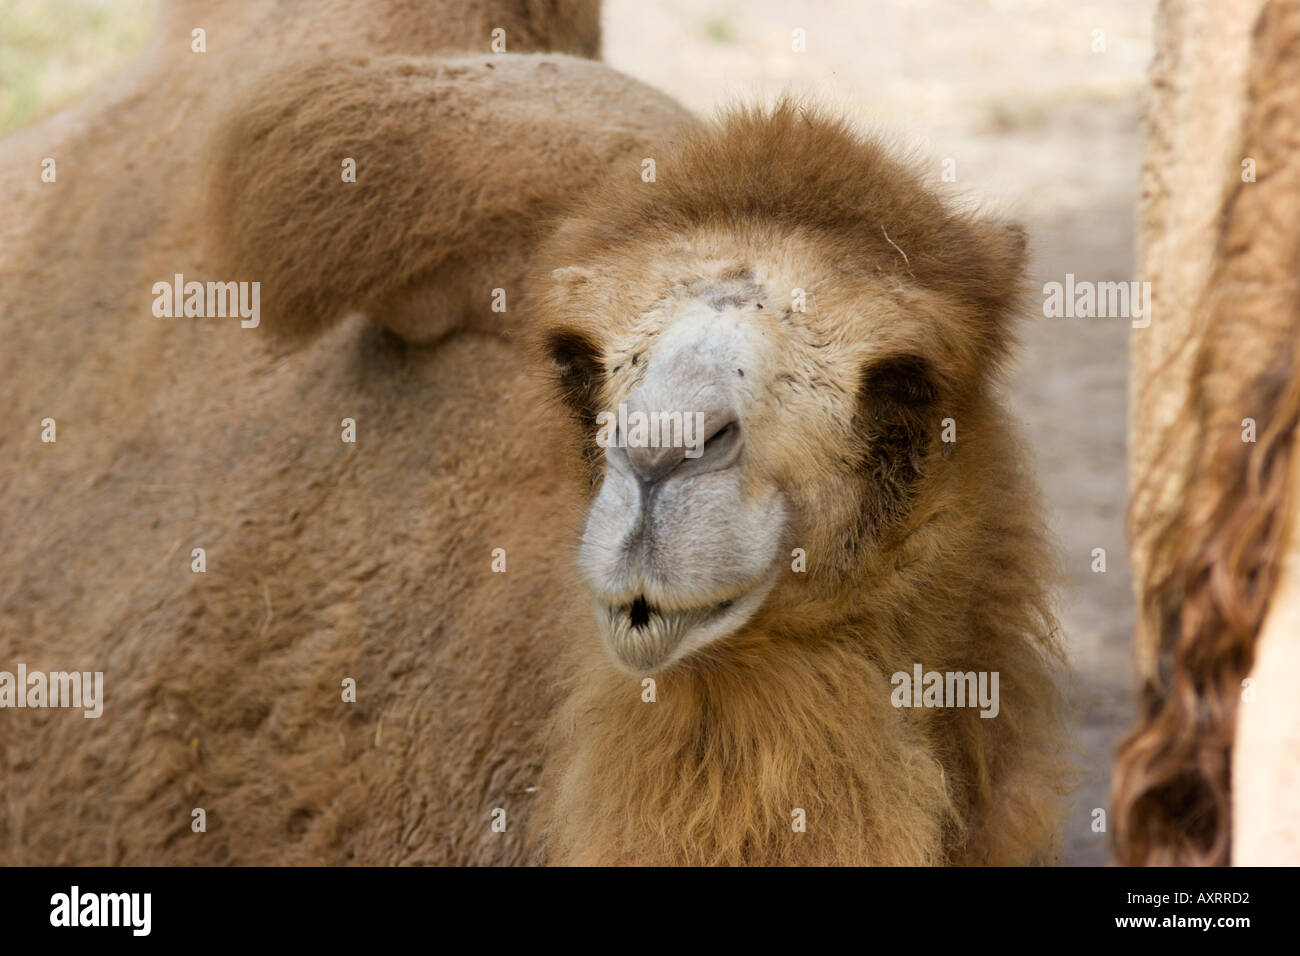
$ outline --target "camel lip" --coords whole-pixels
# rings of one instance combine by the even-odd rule
[[[747,620],[766,591],[760,587],[750,587],[723,600],[694,606],[665,608],[652,602],[644,593],[616,602],[596,601],[596,610],[601,621],[604,640],[616,663],[625,672],[639,676],[667,668],[716,637],[724,636]]]
[[[749,591],[718,602],[690,607],[666,609],[649,601],[644,594],[638,594],[631,602],[607,605],[608,612],[613,617],[626,617],[633,630],[641,630],[650,627],[655,617],[669,621],[689,621],[697,624],[712,619],[723,613],[744,597]]]

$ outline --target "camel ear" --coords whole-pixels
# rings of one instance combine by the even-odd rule
[[[917,277],[925,284],[969,305],[961,322],[965,339],[985,360],[995,365],[1005,359],[1014,340],[1014,326],[1023,313],[1027,289],[1025,274],[1029,256],[1026,230],[1021,225],[993,219],[961,216],[950,219],[932,244],[938,253],[915,262]]]
[[[1022,224],[997,221],[982,221],[977,228],[980,251],[978,268],[983,275],[983,280],[980,284],[983,297],[997,300],[1014,297],[1020,290],[1028,262],[1028,236],[1025,228]]]
[[[1018,224],[995,220],[978,219],[963,221],[961,231],[950,238],[950,256],[940,282],[950,290],[972,302],[991,327],[984,328],[996,343],[1006,344],[1007,327],[1019,312],[1025,290],[1025,275],[1029,255],[1026,229]]]
[[[1026,228],[1020,223],[1003,223],[998,226],[1002,234],[1001,242],[1003,246],[1003,254],[1008,265],[1012,267],[1016,279],[1022,276],[1027,266],[1028,254],[1028,234]]]

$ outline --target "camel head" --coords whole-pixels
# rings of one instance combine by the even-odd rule
[[[887,540],[916,521],[951,469],[943,452],[942,421],[976,408],[1008,345],[1005,325],[1023,264],[1023,235],[946,208],[913,170],[839,124],[786,103],[770,113],[743,110],[695,133],[658,159],[653,183],[635,175],[614,177],[569,216],[543,253],[537,303],[542,338],[561,398],[573,415],[593,489],[576,558],[606,646],[618,667],[641,675],[692,660],[741,632],[792,633],[802,616],[846,613],[843,582],[862,577]]]

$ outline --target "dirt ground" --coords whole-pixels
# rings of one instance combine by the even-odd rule
[[[1029,227],[1033,257],[1022,355],[1009,391],[1037,467],[1069,579],[1059,613],[1075,675],[1076,733],[1083,752],[1081,783],[1072,800],[1064,863],[1098,865],[1108,858],[1107,835],[1093,830],[1094,808],[1107,808],[1113,748],[1133,716],[1129,649],[1133,604],[1124,535],[1126,503],[1125,446],[1128,335],[1137,334],[1124,319],[1046,319],[1041,312],[1043,282],[1063,281],[1066,273],[1095,281],[1133,280],[1141,96],[1150,50],[1154,0],[1113,0],[1065,4],[1031,0],[825,0],[804,3],[770,0],[607,0],[605,57],[610,64],[659,87],[703,115],[737,99],[768,100],[788,90],[834,107],[916,149],[938,184],[1001,210]],[[956,184],[942,184],[943,159],[955,160]],[[1092,571],[1094,548],[1106,550],[1106,572]],[[804,30],[805,53],[792,50],[795,29]]]
[[[1094,808],[1107,808],[1110,768],[1115,742],[1132,717],[1129,646],[1133,607],[1124,540],[1127,347],[1130,325],[1121,319],[1048,319],[1041,317],[1042,285],[1070,274],[1095,281],[1132,280],[1142,86],[1150,53],[1153,0],[839,0],[606,0],[606,61],[660,88],[703,115],[735,100],[768,101],[786,90],[809,97],[914,147],[938,187],[982,200],[1029,227],[1033,252],[1022,356],[1009,391],[1037,466],[1070,583],[1059,610],[1075,675],[1076,731],[1085,759],[1070,815],[1066,864],[1101,864],[1107,859],[1107,835],[1093,831]],[[27,50],[33,63],[7,58],[22,75],[6,76],[0,132],[40,113],[93,82],[65,63],[95,61],[103,73],[119,64],[146,33],[149,0],[71,1],[55,21],[49,8],[22,0],[0,0],[0,49]],[[104,33],[90,58],[77,53],[80,34]],[[1091,571],[1094,548],[1106,549],[1106,572]],[[942,183],[943,160],[953,160],[956,183]],[[804,52],[794,51],[795,30],[803,30]]]

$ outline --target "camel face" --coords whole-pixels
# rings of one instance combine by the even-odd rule
[[[637,676],[692,662],[698,652],[741,633],[755,635],[786,627],[822,602],[796,566],[800,555],[811,555],[815,572],[851,574],[870,558],[883,527],[905,516],[913,480],[903,473],[934,451],[938,431],[925,423],[938,406],[935,364],[944,357],[944,300],[922,290],[868,275],[850,280],[817,240],[780,230],[757,229],[748,234],[697,231],[636,271],[619,253],[588,260],[580,270],[558,270],[566,320],[550,337],[571,401],[578,409],[596,490],[586,515],[577,567],[591,596],[601,638],[618,668]]]
[[[702,649],[770,643],[817,620],[834,629],[876,611],[872,581],[886,580],[899,566],[891,550],[935,515],[974,526],[974,512],[962,502],[977,455],[991,455],[992,441],[976,441],[997,423],[988,393],[1007,351],[1009,322],[1024,262],[1024,235],[1018,228],[950,208],[906,165],[841,124],[786,102],[769,114],[740,110],[715,127],[700,127],[659,151],[658,178],[650,184],[620,168],[569,210],[538,254],[529,312],[534,334],[552,364],[559,395],[572,414],[592,491],[577,568],[594,601],[602,639],[621,670],[641,674],[692,660]],[[957,420],[971,450],[953,458]]]

